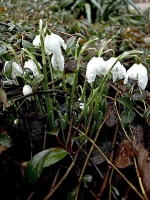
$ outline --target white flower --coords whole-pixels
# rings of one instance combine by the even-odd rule
[[[61,49],[61,45],[64,49],[65,51],[67,47],[67,46],[64,42],[64,40],[59,36],[55,34],[51,33],[51,35],[49,35],[47,34],[44,41],[45,49],[46,53],[50,55],[51,53],[57,55],[59,57],[61,57],[62,54]]]
[[[82,100],[80,98],[78,99],[79,103],[79,107],[82,111],[84,108],[84,103],[80,101]]]
[[[105,66],[105,62],[102,57],[93,57],[88,63],[87,65],[86,76],[88,82],[91,83],[95,80],[97,74],[98,75],[105,75],[105,74],[107,70]]]
[[[28,68],[32,70],[34,76],[40,75],[39,74],[39,73],[38,69],[36,65],[33,61],[34,60],[30,59],[29,60],[25,62],[24,67],[24,68]],[[39,65],[40,65],[40,64],[39,63]]]
[[[24,85],[23,89],[23,93],[24,95],[28,95],[28,94],[32,93],[32,89],[30,85]],[[27,99],[31,101],[31,97],[27,97],[29,98]]]
[[[128,80],[128,78],[132,79],[133,80],[138,80],[138,83],[140,87],[144,90],[148,82],[148,77],[147,70],[141,63],[139,64],[135,64],[129,69],[128,69],[125,77],[124,84],[127,84]]]
[[[62,54],[60,57],[59,57],[54,54],[53,53],[51,60],[52,66],[56,71],[58,66],[59,68],[59,70],[62,71],[64,70],[64,58]]]
[[[112,66],[113,66],[117,59],[116,57],[112,57],[110,58],[106,61],[106,65],[107,71],[108,72]]]
[[[16,62],[12,62],[11,78],[14,79],[15,79],[17,75],[22,75],[23,73],[22,67],[17,64]],[[4,67],[4,73],[5,71],[6,65],[7,65],[9,61],[6,61]]]
[[[33,45],[36,47],[40,47],[41,46],[40,35],[36,35],[36,36],[33,41]]]
[[[126,70],[124,66],[118,61],[114,66],[111,71],[111,72],[113,76],[113,82],[114,82],[118,79],[123,79],[124,78],[126,74]]]

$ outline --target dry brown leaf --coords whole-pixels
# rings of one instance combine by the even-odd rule
[[[114,105],[108,104],[107,107],[107,112],[105,113],[108,113],[109,112],[106,122],[105,122],[108,127],[111,127],[115,125],[118,121],[118,119],[115,108],[114,109]]]
[[[138,167],[139,173],[143,183],[144,188],[149,198],[150,196],[150,158],[149,153],[140,143],[135,145],[135,149],[137,150],[138,154],[137,158],[138,162]]]
[[[118,149],[115,160],[114,161],[114,165],[118,168],[124,168],[128,166],[131,166],[133,163],[131,159],[133,156],[137,155],[137,154],[136,150],[132,147],[131,143],[127,140],[124,140],[123,142]]]
[[[0,154],[5,151],[7,150],[7,148],[1,145],[0,146]]]
[[[4,108],[8,107],[7,97],[5,92],[1,87],[0,89],[0,99],[2,100]]]
[[[20,164],[22,175],[24,175],[24,172],[26,167],[28,163],[29,162],[24,162],[20,163]]]

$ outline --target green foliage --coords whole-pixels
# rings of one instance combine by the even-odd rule
[[[84,176],[83,175],[82,182],[91,182],[92,180],[92,176],[88,174]]]
[[[126,107],[130,109],[134,108],[133,107],[133,103],[129,97],[121,97],[117,99],[117,101]]]
[[[91,19],[95,22],[101,20],[108,20],[110,17],[122,15],[126,13],[130,14],[129,7],[130,4],[138,13],[138,14],[143,15],[143,14],[139,8],[130,0],[115,0],[117,1],[111,0],[76,0],[73,5],[73,1],[71,0],[67,0],[65,1],[61,1],[60,4],[62,8],[65,8],[69,6],[73,11],[75,8],[79,8],[82,13],[84,10],[84,13],[86,16],[90,24],[91,20]]]
[[[127,127],[128,124],[132,123],[135,117],[136,116],[134,111],[131,109],[126,108],[121,114],[120,116],[122,120],[124,126]]]
[[[64,149],[58,148],[51,148],[46,150],[45,150],[37,154],[29,161],[25,170],[25,172],[24,177],[29,179],[32,184],[38,179],[41,174],[44,167],[47,167],[52,165],[56,163],[65,157],[68,153]]]
[[[148,123],[149,121],[150,111],[150,107],[148,107],[144,112],[143,117]]]
[[[10,148],[12,145],[13,144],[11,139],[8,135],[4,134],[0,134],[0,145],[1,145],[7,148]]]

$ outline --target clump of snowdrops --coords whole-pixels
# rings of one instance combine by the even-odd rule
[[[86,159],[81,173],[78,182],[80,182],[83,176],[88,160],[93,149],[105,119],[107,103],[106,99],[107,87],[107,82],[119,83],[120,81],[122,85],[126,85],[133,92],[136,83],[141,93],[145,89],[148,82],[148,76],[146,67],[141,62],[135,63],[127,70],[124,66],[124,58],[134,58],[138,60],[138,55],[142,53],[141,51],[127,51],[116,57],[113,56],[108,59],[104,60],[104,56],[113,49],[105,50],[106,45],[112,40],[105,42],[97,51],[95,47],[95,56],[86,62],[86,68],[82,67],[81,61],[83,58],[83,53],[88,50],[90,44],[100,39],[98,38],[92,39],[80,47],[80,38],[75,42],[75,37],[69,38],[66,42],[58,35],[50,31],[47,27],[47,25],[43,28],[42,20],[40,20],[39,27],[39,31],[32,42],[35,50],[34,52],[30,52],[29,49],[24,48],[21,50],[24,57],[23,63],[18,59],[14,50],[12,51],[14,54],[14,59],[9,61],[5,59],[5,63],[3,72],[7,81],[17,85],[18,83],[18,77],[22,78],[24,86],[22,90],[25,100],[28,104],[34,100],[38,111],[43,115],[47,116],[48,122],[47,133],[55,135],[61,145],[61,148],[51,148],[44,150],[36,155],[29,161],[25,171],[25,175],[33,184],[41,174],[43,168],[52,165],[66,156],[73,153],[73,144],[76,143],[80,150],[87,141],[87,139],[91,142],[90,138],[94,137],[92,145]],[[74,59],[76,62],[75,70],[68,76],[65,72],[65,63],[71,46],[75,46]],[[116,100],[129,108],[127,112],[133,113],[133,105],[130,104],[130,98],[126,93],[124,98],[120,95],[116,88],[116,93],[120,97]],[[57,99],[57,91],[62,92],[63,100],[63,112],[61,108],[62,101]],[[56,188],[49,193],[47,199],[51,196],[56,189]],[[79,186],[76,191],[76,199],[78,198]],[[82,76],[82,84],[79,80],[79,76]],[[77,141],[81,139],[81,147]],[[61,133],[62,142],[58,136]],[[71,170],[72,165],[71,164],[67,171]],[[130,142],[129,136],[125,133],[126,136]],[[124,131],[124,129],[122,121],[120,122]],[[55,155],[55,162],[52,162],[54,157]],[[35,173],[33,177],[31,171]],[[72,162],[75,163],[76,157]],[[55,84],[58,80],[59,84]],[[133,117],[130,121],[129,122],[133,121]],[[38,167],[40,163],[40,168]]]

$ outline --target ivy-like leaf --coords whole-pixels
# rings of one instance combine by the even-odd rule
[[[33,48],[34,47],[32,43],[27,41],[28,40],[23,40],[22,43],[23,48]]]
[[[43,74],[40,74],[38,75],[34,78],[32,83],[34,86],[38,83],[39,83],[43,80],[44,76]]]
[[[83,177],[82,182],[91,182],[92,180],[92,176],[88,174]]]
[[[66,42],[68,50],[70,47],[71,49],[71,47],[74,43],[76,38],[77,37],[74,36],[70,37]]]
[[[40,152],[33,157],[28,163],[26,168],[25,171],[24,177],[29,179],[29,180],[32,184],[38,179],[41,174],[44,167],[47,167],[57,162],[65,157],[68,153],[68,152],[63,149],[59,148],[52,148],[45,150],[41,152]]]
[[[10,137],[8,135],[4,134],[0,134],[0,145],[5,146],[3,147],[10,148],[12,145],[12,141]]]
[[[130,109],[134,108],[133,107],[133,103],[130,98],[126,97],[121,97],[117,99],[117,101],[126,107]]]
[[[123,122],[124,127],[125,126],[133,121],[135,116],[135,112],[131,109],[125,109],[121,114],[120,116]]]
[[[67,74],[66,75],[67,83],[68,83],[72,86],[74,83],[75,78],[75,74],[73,73],[69,73]]]

